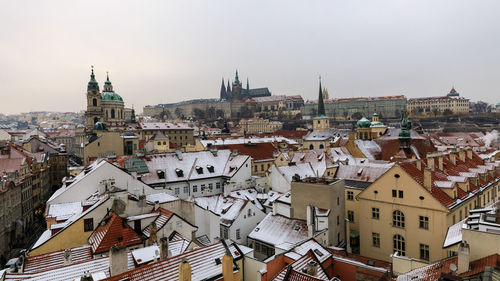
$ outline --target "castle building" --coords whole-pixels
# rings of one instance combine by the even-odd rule
[[[85,114],[86,126],[87,131],[92,131],[96,122],[105,122],[110,128],[115,127],[121,127],[125,125],[125,113],[123,100],[121,96],[114,92],[112,84],[109,78],[109,74],[107,74],[107,80],[105,81],[102,93],[100,93],[98,82],[95,79],[94,70],[92,66],[90,78],[87,89],[87,110]]]
[[[243,88],[241,81],[239,79],[238,70],[235,74],[235,79],[232,84],[232,90],[231,88],[231,84],[228,79],[227,88],[225,86],[224,79],[222,79],[220,94],[220,100],[224,100],[228,101],[235,100],[243,100],[251,98],[272,96],[268,88],[260,88],[250,89],[249,84],[248,77],[246,83],[246,88]]]

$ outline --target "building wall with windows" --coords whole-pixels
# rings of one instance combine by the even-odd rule
[[[328,117],[334,117],[340,119],[352,119],[352,115],[358,112],[365,116],[369,116],[375,112],[379,113],[382,118],[399,118],[406,109],[406,105],[407,101],[405,96],[401,95],[399,96],[371,97],[347,98],[329,99],[324,101],[325,107],[325,112]],[[317,108],[317,101],[310,101],[305,104],[303,111],[303,116],[315,116]]]
[[[408,100],[407,107],[408,112],[413,116],[438,116],[445,115],[447,111],[449,114],[468,114],[470,110],[470,100],[465,98],[461,97],[437,96],[439,97],[435,97],[413,98]]]

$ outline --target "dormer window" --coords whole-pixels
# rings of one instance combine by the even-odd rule
[[[195,166],[197,167],[195,168],[198,174],[203,174],[203,168],[199,166]]]
[[[157,174],[159,179],[164,179],[165,177],[165,172],[161,170],[157,170]]]
[[[184,171],[178,168],[176,168],[175,171],[177,176],[179,177],[183,177],[184,176],[183,172]]]
[[[214,166],[210,165],[207,165],[207,169],[210,173],[214,173]]]

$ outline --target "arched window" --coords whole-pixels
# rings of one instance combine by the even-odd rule
[[[115,117],[115,110],[113,109],[111,109],[111,118],[114,119]]]
[[[104,111],[106,112],[106,119],[108,119],[108,110]]]
[[[404,237],[398,234],[397,234],[393,236],[393,252],[396,253],[401,256],[405,256],[405,241]]]
[[[93,106],[97,106],[97,99],[95,98],[93,98],[92,102]]]
[[[310,144],[309,149],[314,149],[314,148],[313,144]]]
[[[94,117],[94,124],[98,122],[98,117]]]
[[[320,144],[319,147],[320,149],[324,149],[324,145],[322,144]]]
[[[395,227],[399,227],[404,228],[405,226],[405,218],[403,212],[397,210],[393,212],[393,226]]]

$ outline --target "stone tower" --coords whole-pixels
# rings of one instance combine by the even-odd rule
[[[327,116],[326,115],[324,103],[323,98],[323,94],[321,82],[321,76],[319,79],[319,90],[318,103],[317,116],[314,118],[313,123],[313,130],[316,131],[321,131],[328,130],[329,128],[329,120]]]
[[[241,97],[242,88],[242,84],[239,80],[238,72],[236,69],[235,80],[232,84],[232,94],[235,99],[240,99]]]
[[[99,86],[95,78],[94,69],[92,65],[91,70],[90,81],[88,82],[87,91],[87,109],[85,114],[87,131],[91,131],[96,123],[102,119],[101,95],[99,91]]]

